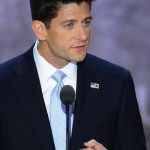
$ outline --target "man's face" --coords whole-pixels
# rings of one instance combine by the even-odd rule
[[[73,61],[78,62],[83,61],[86,55],[87,49],[88,48],[91,29],[91,21],[90,8],[88,3],[84,2],[83,2],[79,5],[75,3],[71,3],[66,5],[62,5],[62,6],[58,12],[58,16],[51,21],[51,25],[49,29],[47,29],[46,37],[47,45],[48,45],[47,60],[49,60],[51,64],[55,66],[60,68],[66,65],[69,61]]]

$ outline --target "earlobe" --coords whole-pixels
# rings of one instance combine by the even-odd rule
[[[45,33],[46,29],[45,24],[43,22],[36,20],[34,20],[32,24],[32,28],[37,38],[42,41],[46,39],[46,35],[45,37],[46,33],[45,35],[46,31]]]

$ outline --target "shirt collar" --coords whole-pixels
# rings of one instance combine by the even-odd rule
[[[53,66],[44,59],[39,53],[37,48],[39,43],[39,42],[37,39],[33,49],[33,54],[36,65],[40,80],[41,83],[43,83],[49,80],[50,77],[54,74],[56,70],[59,70]],[[62,69],[58,69],[64,72],[67,76],[69,78],[72,80],[74,80],[76,78],[77,72],[77,66],[75,62],[71,62],[69,63],[64,67]]]

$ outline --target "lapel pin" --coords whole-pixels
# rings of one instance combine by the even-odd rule
[[[99,84],[98,83],[94,83],[92,81],[90,87],[94,89],[99,89]]]

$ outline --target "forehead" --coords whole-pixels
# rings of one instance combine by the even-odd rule
[[[76,3],[62,4],[59,10],[58,11],[58,16],[55,18],[60,18],[60,16],[62,20],[63,19],[67,18],[74,19],[71,17],[78,17],[76,16],[80,17],[78,16],[83,17],[89,17],[90,13],[90,7],[88,3],[87,2],[83,2],[79,4]]]

